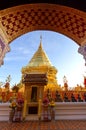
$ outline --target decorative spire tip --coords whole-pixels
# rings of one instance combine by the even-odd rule
[[[40,42],[42,42],[42,35],[40,35]]]

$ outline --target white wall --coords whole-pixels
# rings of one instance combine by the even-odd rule
[[[9,114],[10,110],[9,105],[11,104],[7,103],[0,103],[0,121],[8,121],[9,119]]]
[[[68,120],[66,119],[71,120],[86,120],[86,102],[62,102],[60,103],[56,103],[55,112],[55,120]],[[9,119],[9,111],[10,113],[9,103],[0,103],[0,121],[8,121]],[[31,114],[30,117],[28,117],[28,121],[29,120],[31,119],[29,118],[34,119],[38,120],[38,118],[33,118],[36,116],[34,115],[33,114],[31,118]]]
[[[86,119],[86,102],[64,102],[62,103],[56,103],[55,112],[55,119],[58,120],[67,120],[65,119],[74,120],[82,120]]]

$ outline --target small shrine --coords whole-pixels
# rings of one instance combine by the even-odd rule
[[[34,74],[25,74],[22,81],[24,83],[25,87],[25,102],[24,107],[23,116],[25,119],[25,115],[36,114],[37,114],[40,119],[41,110],[40,112],[41,108],[41,102],[43,98],[43,95],[44,87],[47,83],[47,75],[45,74],[36,74],[32,73]]]

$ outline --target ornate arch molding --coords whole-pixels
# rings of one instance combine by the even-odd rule
[[[28,4],[26,5],[18,6],[14,7],[4,10],[0,11],[0,27],[3,31],[5,36],[5,38],[8,42],[9,43],[16,38],[25,33],[36,30],[49,30],[53,31],[58,32],[67,36],[74,40],[74,41],[80,45],[84,44],[85,43],[86,33],[86,13],[80,11],[75,9],[63,6],[52,4]],[[2,35],[1,33],[0,35]]]
[[[1,32],[0,30],[0,35],[4,40],[7,44],[21,35],[31,31],[38,30],[49,30],[53,31],[58,32],[67,36],[75,41],[80,46],[85,44],[86,40],[86,13],[72,8],[59,5],[51,4],[44,4],[40,3],[42,4],[28,4],[14,7],[10,8],[0,11],[0,26]]]

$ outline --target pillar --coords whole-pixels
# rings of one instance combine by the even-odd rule
[[[78,48],[78,52],[82,55],[83,55],[83,57],[85,60],[85,67],[86,65],[86,45],[83,45]]]

